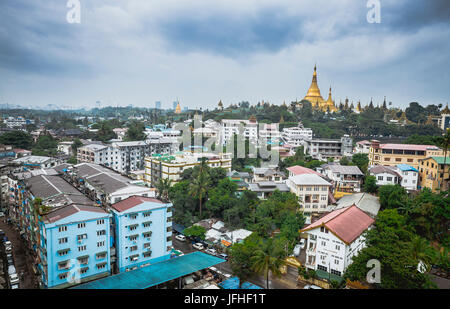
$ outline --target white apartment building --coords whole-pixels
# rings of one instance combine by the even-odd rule
[[[162,132],[155,132],[156,136],[152,135],[145,141],[117,142],[107,145],[91,144],[78,148],[77,158],[79,163],[84,162],[104,165],[113,169],[121,173],[128,174],[134,171],[144,169],[144,161],[145,157],[154,154],[170,154],[178,151],[178,141],[174,139],[164,138],[160,133]]]
[[[394,170],[386,166],[378,165],[376,165],[369,168],[369,171],[370,175],[375,177],[376,179],[376,183],[378,186],[389,185],[393,185],[400,184],[402,178],[401,175]]]
[[[256,143],[258,139],[258,123],[256,119],[248,120],[226,119],[221,120],[221,139],[222,145],[226,145],[228,141],[234,134],[241,135],[252,142]],[[238,130],[242,128],[243,132],[242,133]]]
[[[308,140],[312,140],[313,136],[313,132],[312,129],[308,128],[304,128],[302,124],[298,124],[300,125],[296,127],[286,128],[284,128],[282,133],[282,137],[285,143],[295,147],[298,147],[303,146],[305,141]]]
[[[315,159],[324,160],[331,158],[338,160],[346,155],[351,155],[353,150],[353,142],[352,138],[345,134],[341,139],[318,139],[306,140],[305,143],[304,153],[309,155]]]
[[[22,127],[29,124],[35,124],[35,120],[31,119],[27,119],[21,116],[17,116],[19,117],[9,117],[4,119],[4,121],[3,121],[8,128],[13,128]]]
[[[281,134],[279,130],[279,123],[274,123],[270,124],[263,124],[259,131],[259,139],[262,139],[267,142],[273,144],[278,144],[281,138]]]
[[[372,176],[375,176],[377,181],[376,184],[380,186],[385,185],[392,185],[399,184],[407,190],[412,191],[417,190],[418,183],[419,171],[413,167],[409,165],[405,164],[399,164],[395,166],[388,166],[378,165],[370,167],[369,171]]]
[[[148,185],[152,187],[156,186],[160,179],[169,179],[172,181],[172,185],[180,181],[182,172],[188,168],[192,168],[200,164],[204,157],[206,160],[206,164],[212,168],[222,168],[231,173],[231,166],[232,158],[231,154],[227,153],[216,154],[212,153],[200,153],[184,152],[176,155],[170,156],[153,155],[145,158],[145,180]]]
[[[316,174],[300,174],[298,175],[289,177],[286,183],[289,188],[291,193],[295,194],[298,198],[300,206],[306,216],[311,216],[312,213],[324,213],[327,209],[331,184]]]
[[[360,169],[356,166],[344,166],[339,164],[333,163],[325,164],[318,168],[317,167],[317,171],[329,178],[332,182],[334,188],[338,191],[343,192],[354,193],[361,192],[361,187],[364,176]]]
[[[354,153],[358,153],[369,154],[370,152],[371,142],[366,140],[364,140],[356,143],[356,145],[354,149]]]
[[[338,209],[326,215],[300,231],[307,233],[306,258],[305,268],[325,271],[338,276],[342,276],[346,269],[352,262],[352,257],[357,255],[365,246],[365,238],[362,234],[373,225],[374,221],[372,218],[354,205],[349,207]]]

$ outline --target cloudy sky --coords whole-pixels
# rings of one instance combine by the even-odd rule
[[[245,100],[253,104],[263,100],[276,104],[303,98],[311,82],[313,67],[317,62],[319,86],[325,99],[331,84],[334,99],[367,102],[373,97],[375,102],[382,102],[384,96],[396,106],[405,107],[412,101],[417,101],[424,105],[450,102],[450,0],[381,0],[381,24],[367,23],[367,0],[97,0],[81,0],[81,24],[67,23],[67,0],[0,0],[0,103],[19,104],[23,106],[43,106],[47,104],[76,107],[93,107],[98,99],[103,105],[124,106],[129,105],[154,107],[154,101],[161,101],[164,108],[170,108],[174,100],[179,99],[182,106],[210,108],[215,106],[220,99],[227,105]]]

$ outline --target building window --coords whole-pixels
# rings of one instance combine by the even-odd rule
[[[105,222],[104,219],[99,219],[101,220],[97,220],[97,225],[105,224],[103,223]]]
[[[133,224],[135,225],[130,225],[129,228],[130,231],[136,230],[138,226],[138,224]]]
[[[58,229],[59,232],[63,232],[67,231],[67,226],[60,226]]]
[[[143,212],[143,217],[149,217],[150,216],[152,212],[145,212],[144,214]]]
[[[339,260],[337,259],[335,259],[334,262],[337,266],[339,264]]]
[[[107,235],[106,234],[106,230],[98,230],[97,232],[97,236]]]
[[[137,218],[138,214],[131,214],[130,213],[129,218],[134,220],[135,219]]]
[[[143,255],[145,258],[150,257],[152,253],[152,251],[146,251],[148,252],[144,252]]]
[[[146,221],[148,222],[143,222],[143,226],[146,227],[150,227],[152,223],[152,221]]]
[[[65,249],[57,251],[58,255],[61,256],[67,255],[69,253],[70,249]]]
[[[340,250],[340,246],[338,245],[335,246],[336,250],[340,251],[338,250]]]
[[[97,269],[102,269],[106,268],[107,263],[98,263],[100,264],[96,264]]]
[[[137,240],[138,236],[139,235],[132,235],[128,237],[130,241],[134,241]]]
[[[68,273],[66,272],[67,273],[59,274],[58,276],[60,280],[66,279],[68,277]]]
[[[89,256],[81,256],[77,258],[77,259],[81,265],[83,265],[88,264],[89,260]]]
[[[97,259],[102,259],[106,258],[107,254],[107,252],[99,252],[101,253],[97,253],[96,256]]]
[[[66,237],[62,238],[59,238],[59,244],[67,243],[68,242],[68,238]]]
[[[136,251],[137,251],[138,247],[136,244],[135,246],[131,246],[130,249],[131,252]]]
[[[80,241],[80,240],[87,239],[87,234],[80,234],[82,235],[77,235],[77,240]]]
[[[326,246],[326,242],[325,241],[321,241],[321,245],[324,246]]]
[[[81,273],[79,274],[83,274],[87,273],[87,272],[89,268],[90,267],[85,267],[81,268],[79,272]]]
[[[81,246],[78,246],[78,250],[79,252],[84,251],[85,251],[87,246],[85,245]]]
[[[101,242],[97,242],[97,247],[101,247],[105,246],[105,241],[99,241]]]
[[[80,223],[78,223],[78,228],[85,228],[86,227],[86,223],[84,222]]]

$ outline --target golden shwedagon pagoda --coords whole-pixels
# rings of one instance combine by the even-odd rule
[[[314,109],[319,109],[325,112],[332,112],[337,111],[337,109],[333,100],[332,101],[331,86],[330,89],[328,99],[325,101],[321,95],[320,90],[317,83],[317,74],[316,67],[315,65],[314,70],[313,77],[311,85],[306,95],[303,100],[305,100],[310,101]]]

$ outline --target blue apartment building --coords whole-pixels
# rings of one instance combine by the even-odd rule
[[[171,248],[172,244],[171,238],[172,234],[172,218],[171,203],[165,203],[157,199],[139,196],[132,196],[112,205],[111,210],[113,217],[115,236],[115,246],[117,259],[116,266],[119,273],[132,270],[152,264],[161,261],[170,259]]]
[[[100,207],[72,204],[53,211],[43,216],[39,222],[40,238],[39,262],[38,266],[41,276],[41,283],[44,288],[63,288],[111,275],[110,250],[111,245],[110,228],[112,215]]]

